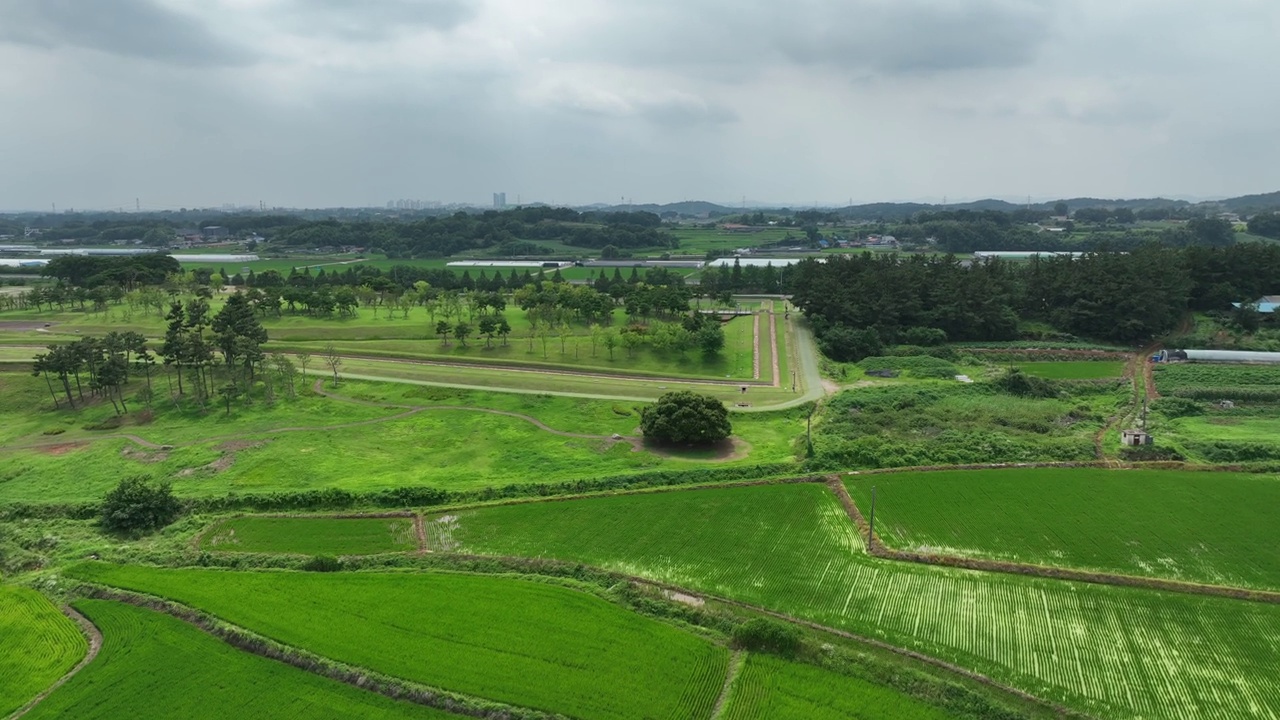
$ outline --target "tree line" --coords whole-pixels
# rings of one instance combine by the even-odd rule
[[[1126,344],[1143,342],[1173,330],[1187,311],[1229,310],[1231,302],[1248,302],[1262,295],[1280,292],[1280,246],[1247,242],[1226,247],[1169,248],[1149,242],[1128,253],[1094,252],[1076,258],[1047,256],[1020,263],[999,261],[965,263],[953,257],[841,255],[822,262],[807,260],[796,266],[788,282],[795,303],[810,319],[825,351],[838,360],[855,360],[880,353],[885,345],[906,343],[927,345],[947,341],[992,341],[1017,339],[1019,320],[1040,320],[1073,335]],[[943,333],[929,335],[928,328]]]

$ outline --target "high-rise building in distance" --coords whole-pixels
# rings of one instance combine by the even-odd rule
[[[507,204],[505,192],[493,193],[493,207],[496,209],[504,209]]]

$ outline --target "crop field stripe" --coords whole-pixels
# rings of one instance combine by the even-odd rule
[[[387,698],[236,649],[182,621],[151,610],[104,600],[79,600],[75,604],[103,630],[104,642],[99,658],[50,695],[28,715],[28,719],[73,717],[79,720],[145,720],[178,717],[201,720],[268,715],[287,720],[307,720],[338,717],[356,717],[391,720],[395,718],[438,720],[458,717],[437,710]]]
[[[863,544],[850,523],[832,527],[835,534],[816,544],[809,533],[793,530],[823,523],[824,512],[843,513],[827,488],[810,485],[763,486],[689,493],[626,496],[460,511],[453,536],[465,552],[549,557],[597,566],[670,583],[846,631],[964,667],[1047,700],[1106,717],[1183,720],[1246,715],[1280,719],[1280,680],[1271,669],[1280,666],[1280,607],[1260,603],[880,561],[848,550]]]
[[[75,622],[60,612],[42,595],[26,588],[0,586],[0,715],[5,716],[23,706],[74,668],[88,652],[88,643]]]
[[[321,555],[369,555],[383,553],[406,552],[418,549],[413,517],[374,518],[270,517],[244,516],[223,521],[218,528],[204,537],[201,544],[204,550],[231,552],[252,552]]]
[[[581,717],[618,718],[706,716],[722,684],[729,652],[673,626],[634,614],[587,593],[558,585],[505,577],[443,573],[337,573],[243,572],[191,569],[178,570],[97,564],[78,565],[70,572],[83,579],[161,596],[189,605],[262,635],[342,662],[467,695]]]
[[[1253,549],[1280,542],[1280,532],[1272,521],[1270,508],[1280,502],[1280,477],[1196,471],[1020,468],[979,471],[946,471],[890,474],[877,478],[851,475],[845,484],[864,508],[869,502],[871,484],[879,489],[878,524],[880,538],[900,550],[963,558],[946,564],[995,570],[1002,568],[965,558],[1026,565],[1009,570],[1120,584],[1157,586],[1164,589],[1280,602],[1280,558]],[[1098,508],[1124,508],[1123,512],[1103,511]]]

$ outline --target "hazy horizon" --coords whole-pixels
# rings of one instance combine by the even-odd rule
[[[0,208],[170,209],[235,205],[301,208],[377,207],[399,198],[486,206],[493,192],[506,192],[510,204],[668,203],[689,200],[798,207],[997,198],[1221,198],[1272,191],[1280,149],[1272,140],[1280,97],[1263,91],[1280,56],[1270,36],[1280,24],[1280,5],[1259,0],[1103,2],[1099,0],[807,0],[788,4],[691,0],[630,4],[597,0],[212,0],[197,5],[176,0],[9,0],[0,6],[0,78],[0,154],[9,170],[0,181]]]

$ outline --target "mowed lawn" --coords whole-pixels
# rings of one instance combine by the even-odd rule
[[[503,577],[423,573],[345,573],[237,572],[190,569],[177,570],[93,563],[72,568],[75,577],[157,595],[200,608],[227,621],[330,658],[456,692],[571,716],[598,718],[702,718],[708,716],[725,677],[728,651],[690,633],[631,612],[586,593],[557,585]]]
[[[753,653],[749,655],[729,694],[723,716],[724,720],[843,720],[850,718],[869,720],[945,720],[952,715],[906,695],[862,679],[843,675],[814,666],[790,662],[772,656]]]
[[[361,555],[412,551],[418,547],[412,519],[403,517],[383,518],[321,518],[246,516],[221,521],[210,529],[201,540],[200,548],[208,551],[326,555]]]
[[[877,486],[876,533],[891,547],[1201,582],[1259,588],[1280,588],[1280,553],[1269,550],[1280,545],[1280,525],[1275,520],[1275,508],[1280,507],[1280,477],[1221,472],[1191,472],[1081,468],[1030,468],[889,474],[848,478],[846,485],[865,514],[870,509],[871,486]]]
[[[74,622],[62,614],[43,596],[29,589],[0,585],[0,716],[5,716],[21,707],[75,666],[84,656],[88,648],[87,641]]]
[[[110,601],[80,600],[75,605],[103,632],[104,642],[99,657],[30,712],[26,718],[75,718],[79,720],[140,720],[176,718],[195,720],[259,717],[304,720],[351,718],[444,720],[458,716],[385,697],[318,676],[283,663],[263,658],[237,649],[184,622],[153,611]]]
[[[1019,362],[1015,365],[1029,375],[1056,380],[1073,380],[1102,379],[1120,377],[1124,371],[1124,362],[1118,361],[1041,361]]]
[[[1280,717],[1280,607],[1260,603],[923,566],[866,557],[862,540],[834,497],[824,486],[808,484],[696,490],[495,507],[458,512],[452,534],[460,549],[472,552],[550,557],[602,566],[740,600],[903,646],[968,667],[1023,690],[1101,717],[1192,720],[1209,717]]]

